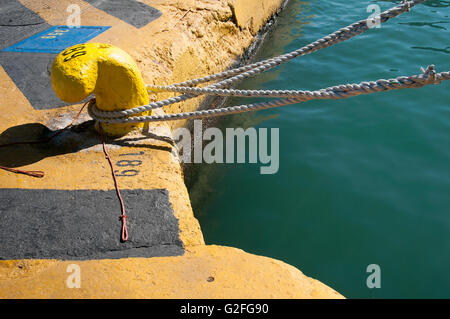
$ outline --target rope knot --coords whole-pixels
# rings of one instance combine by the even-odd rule
[[[122,242],[126,242],[128,239],[128,231],[127,229],[126,220],[128,217],[129,216],[123,214],[118,218],[122,221],[121,234],[121,240]]]
[[[409,12],[410,12],[411,6],[411,2],[407,0],[402,0],[400,4],[401,4],[401,5],[406,7],[406,11]]]
[[[440,84],[441,82],[441,80],[437,80],[436,75],[435,67],[432,63],[432,65],[429,65],[425,71],[422,66],[421,71],[423,72],[423,76],[426,81],[426,82],[430,82],[436,84]]]

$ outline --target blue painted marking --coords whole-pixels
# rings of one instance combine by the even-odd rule
[[[91,39],[110,28],[110,26],[89,26],[71,27],[63,25],[61,26],[54,26],[46,30],[13,45],[1,51],[18,52],[28,52],[51,53],[59,53],[68,47],[81,43],[83,43]]]

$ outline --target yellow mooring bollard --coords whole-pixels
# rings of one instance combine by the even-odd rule
[[[124,51],[117,47],[108,44],[94,43],[86,43],[69,47],[57,56],[52,66],[51,77],[52,86],[57,96],[62,100],[69,103],[79,102],[94,93],[98,109],[105,111],[115,111],[124,110],[149,103],[148,93],[140,72],[132,58]],[[145,123],[131,124],[116,124],[98,123],[102,128],[104,133],[110,136],[122,136],[134,129],[143,127]],[[149,112],[145,112],[135,115],[149,115]]]

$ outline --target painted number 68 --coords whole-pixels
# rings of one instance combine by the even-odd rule
[[[76,47],[65,50],[62,54],[64,56],[66,56],[63,61],[66,62],[67,62],[75,58],[86,54],[87,52],[82,50],[86,48],[85,47],[84,45],[79,45],[81,46],[76,46]]]

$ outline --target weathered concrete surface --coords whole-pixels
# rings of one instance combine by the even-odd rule
[[[167,124],[159,123],[145,126],[142,132],[135,132],[117,140],[108,141],[108,151],[116,164],[127,154],[140,154],[138,173],[132,176],[119,176],[120,189],[167,189],[174,217],[178,220],[179,236],[184,248],[184,255],[173,257],[131,258],[78,261],[83,273],[82,289],[67,289],[67,266],[74,261],[46,260],[0,260],[0,298],[117,298],[165,298],[254,298],[258,297],[291,298],[341,297],[335,291],[316,281],[305,276],[297,269],[278,261],[245,253],[238,249],[215,246],[205,246],[199,224],[192,211],[179,160],[171,138],[170,128],[184,125],[183,120]],[[102,42],[120,47],[135,59],[146,83],[163,84],[181,81],[224,70],[233,64],[251,43],[257,31],[279,6],[282,0],[142,0],[147,4],[161,12],[161,16],[147,24],[131,23],[80,0],[20,0],[21,4],[40,17],[35,32],[44,22],[49,25],[65,24],[68,16],[67,9],[69,5],[79,5],[82,11],[81,25],[113,26],[88,42]],[[47,174],[43,180],[0,170],[0,187],[4,189],[73,190],[97,190],[110,191],[114,189],[109,166],[103,154],[98,135],[91,134],[88,116],[84,112],[73,129],[60,135],[50,143],[40,146],[16,146],[1,149],[0,165],[32,170],[43,170]],[[0,70],[0,144],[39,138],[45,131],[60,129],[69,123],[82,105],[62,106],[53,104],[54,100],[49,99],[48,104],[36,109],[31,105],[22,88],[18,88],[3,66]],[[166,113],[194,110],[200,106],[202,99],[198,98],[164,108]],[[44,68],[38,81],[49,81],[48,69]],[[173,94],[159,94],[151,99],[162,99]],[[116,165],[119,174],[125,169]],[[210,276],[215,278],[213,282],[206,281]],[[27,65],[31,70],[36,66]],[[29,32],[30,28],[20,28]]]
[[[172,257],[135,258],[108,260],[82,261],[30,260],[0,262],[0,298],[184,298],[194,299],[214,298],[342,298],[342,296],[316,280],[307,277],[295,268],[282,262],[265,257],[249,254],[239,249],[212,245],[190,247],[184,256]],[[81,288],[67,289],[66,281],[69,274],[67,270],[69,265],[74,263],[80,267]]]

